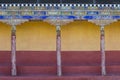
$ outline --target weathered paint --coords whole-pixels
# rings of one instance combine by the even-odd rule
[[[0,21],[0,43],[1,47],[0,45],[0,51],[10,51],[11,49],[11,26],[4,23],[1,23]]]
[[[95,24],[85,21],[75,21],[73,22],[61,27],[61,50],[64,51],[100,51],[100,30],[99,26],[96,26]]]
[[[116,22],[115,22],[107,26],[105,26],[105,50],[108,51],[119,51],[120,49],[120,21]]]
[[[40,21],[30,21],[32,22],[27,22],[18,26],[17,25],[16,32],[16,37],[17,35],[16,42],[16,49],[19,51],[29,51],[27,50],[32,51],[56,51],[56,30],[55,26],[53,26],[47,23]]]

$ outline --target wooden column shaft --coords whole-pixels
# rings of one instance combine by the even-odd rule
[[[105,61],[106,63],[105,56],[105,41],[104,30],[104,26],[99,27],[101,28],[100,31],[101,33],[100,40],[101,38],[100,43],[101,56],[101,69],[102,67],[101,71],[102,75],[106,75],[106,68],[105,64],[106,66]]]
[[[62,75],[62,71],[61,62],[61,35],[60,26],[56,26],[56,34],[57,32],[56,39],[56,46],[57,58],[57,75],[60,76]]]
[[[12,28],[11,32],[12,30],[11,35],[11,62],[12,66],[11,73],[12,76],[16,76],[17,75],[16,64],[16,31],[15,26],[12,26]]]

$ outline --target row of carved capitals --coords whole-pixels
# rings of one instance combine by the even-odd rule
[[[74,21],[73,19],[59,19],[55,18],[57,19],[45,19],[44,21],[51,24],[51,25],[58,26],[66,25],[67,24]],[[1,22],[6,23],[10,25],[15,26],[23,23],[28,21],[30,20],[24,19],[13,19],[7,20],[3,19],[5,20],[0,20]],[[109,24],[117,21],[118,20],[88,20],[88,22],[91,22],[97,25],[102,26],[109,25]]]

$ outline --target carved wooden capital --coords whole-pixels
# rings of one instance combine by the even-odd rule
[[[55,26],[60,26],[65,25],[71,22],[73,22],[73,19],[58,19],[60,18],[52,19],[48,19],[50,18],[44,20],[44,21],[49,23]]]
[[[102,26],[109,25],[109,24],[117,21],[118,20],[114,20],[110,19],[112,20],[88,20],[88,22],[91,22],[96,24],[97,25]]]
[[[0,20],[1,22],[6,23],[10,25],[15,26],[25,22],[29,20],[25,19],[3,19],[5,20]]]

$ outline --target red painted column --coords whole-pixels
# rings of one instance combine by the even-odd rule
[[[101,26],[101,32],[100,30],[101,34],[100,38],[101,36],[100,40],[101,38],[100,42],[101,54],[101,71],[102,75],[106,75],[106,68],[105,64],[106,66],[105,61],[106,63],[105,56],[105,41],[104,30],[104,26]]]
[[[12,26],[11,39],[11,62],[12,66],[11,73],[12,76],[16,76],[17,75],[16,64],[16,27],[14,26]]]
[[[61,60],[61,35],[60,26],[56,26],[56,34],[57,32],[56,39],[56,46],[57,58],[57,75],[60,76],[62,75],[62,71]]]

